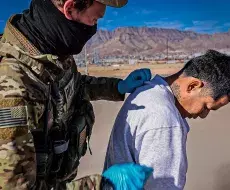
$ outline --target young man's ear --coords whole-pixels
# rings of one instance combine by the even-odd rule
[[[201,80],[194,78],[192,78],[189,82],[187,90],[188,93],[190,93],[197,90],[201,90],[201,89],[204,85],[204,84]]]

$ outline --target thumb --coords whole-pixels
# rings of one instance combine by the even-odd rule
[[[136,168],[137,171],[143,174],[144,174],[145,178],[147,178],[152,174],[153,170],[153,169],[154,168],[143,165],[137,165]]]
[[[142,165],[141,168],[142,166],[142,170],[145,174],[145,178],[146,176],[145,180],[146,178],[146,181],[153,172],[153,168]]]

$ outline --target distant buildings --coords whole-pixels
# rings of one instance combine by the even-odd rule
[[[190,53],[178,51],[169,51],[167,55],[165,52],[159,53],[152,55],[128,55],[130,56],[125,55],[121,55],[117,56],[118,55],[112,55],[101,57],[99,53],[99,51],[95,50],[91,54],[87,54],[87,56],[84,55],[84,51],[83,51],[78,55],[74,55],[74,58],[76,62],[79,67],[85,67],[87,61],[88,64],[92,64],[100,66],[101,65],[107,66],[114,65],[127,64],[132,65],[143,62],[153,62],[156,64],[166,63],[171,64],[175,63],[182,62],[186,63],[188,60],[201,55],[205,53],[205,51],[203,52],[194,52]],[[220,52],[230,55],[230,49],[221,49]]]

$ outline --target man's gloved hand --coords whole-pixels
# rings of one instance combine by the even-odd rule
[[[138,190],[143,189],[146,181],[153,171],[153,169],[148,167],[132,163],[128,163],[126,164],[120,164],[114,165],[109,168],[104,172],[102,176],[107,179],[113,184],[114,188],[114,190]]]
[[[118,91],[122,94],[128,93],[132,93],[135,89],[143,85],[145,81],[149,81],[151,78],[152,77],[150,69],[138,69],[140,70],[136,70],[132,72],[131,72],[125,80],[121,80],[118,84]]]

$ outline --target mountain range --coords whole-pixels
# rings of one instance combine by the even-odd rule
[[[132,55],[151,56],[163,54],[167,51],[172,54],[190,54],[205,51],[208,49],[225,49],[230,50],[230,30],[224,33],[206,34],[197,33],[192,31],[182,31],[175,29],[150,28],[148,27],[125,27],[123,28],[118,28],[112,31],[100,30],[93,36],[87,44],[87,52],[91,55],[96,52],[100,57],[113,56],[128,56]]]

